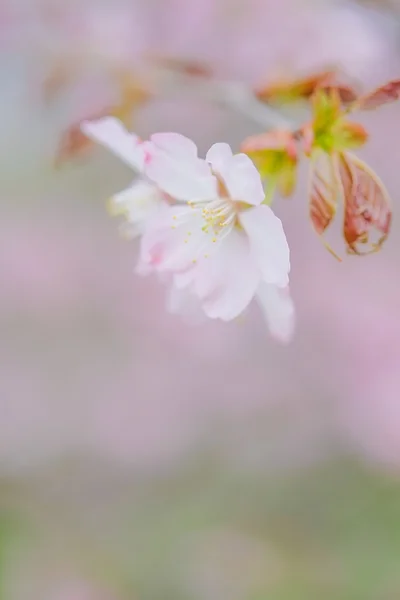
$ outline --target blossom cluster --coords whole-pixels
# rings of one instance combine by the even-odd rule
[[[309,215],[312,226],[332,254],[342,260],[323,238],[334,220],[341,202],[344,212],[342,230],[346,253],[360,255],[378,252],[389,234],[392,217],[390,198],[383,183],[370,167],[352,153],[369,139],[365,127],[349,119],[356,111],[375,109],[398,99],[400,95],[400,80],[394,80],[364,95],[338,80],[336,73],[324,72],[305,79],[272,85],[254,90],[251,97],[261,105],[301,101],[310,102],[311,119],[299,127],[273,129],[245,139],[238,154],[234,154],[227,143],[215,143],[202,159],[194,142],[178,133],[156,133],[146,141],[127,131],[124,119],[119,120],[116,112],[110,116],[98,115],[79,124],[79,134],[88,142],[100,143],[120,157],[136,173],[132,185],[111,199],[112,212],[126,216],[125,231],[132,237],[140,237],[140,254],[136,271],[141,275],[156,274],[168,289],[168,307],[173,312],[231,321],[245,311],[254,298],[259,305],[272,335],[284,343],[290,340],[294,329],[295,313],[289,290],[290,252],[282,224],[270,206],[274,191],[288,197],[295,189],[300,155],[310,158]],[[82,145],[78,135],[79,144],[70,146],[74,151]],[[227,100],[233,88],[228,87]]]
[[[294,322],[294,309],[289,290],[290,257],[288,243],[280,220],[265,202],[265,194],[260,174],[251,159],[243,153],[233,154],[228,144],[218,143],[211,147],[204,158],[200,158],[195,143],[182,135],[175,133],[159,133],[144,141],[126,129],[115,117],[105,117],[97,120],[82,122],[81,129],[87,137],[107,147],[135,171],[135,178],[131,186],[115,195],[111,200],[112,211],[126,216],[128,235],[140,238],[140,252],[136,271],[141,275],[157,274],[168,287],[168,303],[172,311],[204,315],[209,318],[230,321],[242,314],[254,298],[262,310],[271,333],[283,342],[291,338]]]

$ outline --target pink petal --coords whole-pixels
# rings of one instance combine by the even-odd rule
[[[144,234],[141,245],[141,261],[146,264],[153,265],[154,269],[160,272],[165,271],[180,272],[193,267],[199,258],[209,251],[208,249],[212,246],[212,237],[203,230],[204,221],[200,213],[186,206],[173,206],[164,210],[153,220]]]
[[[143,232],[149,220],[166,204],[157,187],[153,184],[139,179],[126,189],[113,196],[110,202],[112,211],[116,214],[124,214],[130,223],[136,225],[138,234]]]
[[[151,141],[156,148],[165,152],[172,156],[183,159],[191,159],[199,157],[196,144],[188,138],[178,133],[156,133],[151,136]]]
[[[203,253],[194,264],[189,265],[185,271],[174,275],[175,286],[180,289],[185,289],[200,299],[205,313],[208,317],[227,321],[235,318],[246,308],[254,296],[260,280],[259,272],[251,256],[248,241],[242,233],[232,231],[224,240],[212,245],[206,258]]]
[[[209,259],[202,262],[198,268],[197,292],[201,292],[205,297],[203,305],[205,313],[211,318],[218,318],[225,321],[234,319],[246,309],[254,296],[259,282],[259,273],[252,260],[247,240],[244,235],[234,231],[224,239],[215,255]],[[202,289],[198,288],[201,282]]]
[[[188,262],[187,257],[182,254],[186,250],[181,247],[179,253],[179,263],[177,253],[173,258],[173,263],[171,263],[171,257],[178,248],[169,246],[168,249],[169,259],[164,260],[162,264],[177,267],[183,267],[180,272],[174,272],[173,282],[176,289],[196,297],[203,308],[205,314],[210,318],[217,318],[228,321],[234,318],[244,310],[254,296],[260,280],[259,272],[251,257],[248,241],[242,233],[232,232],[220,243],[212,244],[207,258],[203,253],[199,254],[197,260]]]
[[[263,202],[265,196],[260,175],[256,167],[249,157],[243,154],[232,155],[230,148],[227,144],[220,143],[212,146],[207,154],[206,160],[211,164],[213,169],[223,180],[232,199],[238,201],[244,202],[251,205],[257,206]]]
[[[134,133],[129,133],[117,119],[113,117],[105,117],[96,121],[86,121],[82,122],[81,127],[82,132],[90,139],[104,146],[110,150],[125,162],[125,163],[139,172],[143,171],[144,161],[144,152],[139,142],[139,138]]]
[[[284,288],[280,288],[271,284],[261,283],[257,291],[256,298],[263,312],[271,333],[275,338],[284,343],[288,343],[291,339],[293,335],[295,323],[295,311],[288,287]]]
[[[233,156],[232,151],[228,143],[216,143],[211,147],[207,153],[206,157],[206,161],[210,163],[212,167],[215,172],[221,172],[227,164],[230,164]]]
[[[162,133],[152,136],[146,160],[146,175],[164,191],[176,199],[186,201],[211,200],[217,196],[217,183],[208,164],[204,160],[197,157],[197,149],[193,141],[178,134]]]
[[[287,241],[282,224],[279,218],[275,216],[271,208],[265,205],[261,205],[244,211],[240,215],[240,221],[248,236],[252,254],[261,272],[262,279],[267,283],[271,283],[281,287],[288,286],[290,266],[290,255]]]

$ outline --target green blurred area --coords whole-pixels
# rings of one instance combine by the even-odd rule
[[[336,463],[276,478],[222,473],[209,465],[198,465],[174,478],[129,482],[113,477],[112,490],[103,479],[88,473],[73,487],[73,478],[60,475],[43,476],[41,484],[5,484],[3,497],[14,504],[14,513],[10,513],[6,502],[2,510],[0,523],[1,545],[1,598],[14,599],[13,582],[17,574],[35,591],[35,578],[41,572],[47,584],[68,565],[66,573],[78,574],[113,592],[116,598],[139,598],[143,600],[170,600],[227,598],[249,600],[298,600],[323,597],[328,600],[388,600],[400,597],[400,484],[389,477],[364,471],[354,464]]]

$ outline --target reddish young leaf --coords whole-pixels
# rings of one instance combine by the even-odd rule
[[[52,103],[58,96],[58,95],[64,91],[66,87],[72,83],[77,75],[77,65],[71,60],[64,59],[57,62],[44,79],[42,89],[43,99],[46,104]]]
[[[138,76],[130,71],[122,70],[115,70],[112,74],[115,81],[119,89],[120,102],[116,105],[114,110],[124,114],[127,112],[131,113],[133,109],[137,108],[147,103],[154,95],[149,81],[144,81],[142,76]],[[115,111],[113,115],[118,116]]]
[[[351,104],[353,102],[358,98],[358,92],[352,87],[348,85],[337,82],[333,84],[329,83],[325,85],[324,83],[315,89],[322,89],[328,93],[333,90],[337,90],[336,91],[342,104],[345,105]]]
[[[95,120],[107,116],[113,116],[120,120],[128,129],[132,128],[135,110],[144,104],[152,97],[152,93],[142,84],[140,80],[136,80],[132,74],[124,72],[115,72],[114,75],[118,82],[120,90],[120,101],[116,105],[109,107],[103,109],[94,114],[90,114],[69,126],[62,136],[57,151],[55,161],[55,166],[59,167],[68,160],[81,155],[93,146],[93,142],[90,140],[81,132],[80,125],[83,120]]]
[[[346,105],[355,101],[358,96],[358,92],[352,87],[339,81],[337,72],[334,70],[328,70],[306,77],[292,80],[288,79],[284,79],[256,89],[255,93],[259,100],[266,102],[292,102],[301,99],[308,100],[319,88],[325,91],[329,94],[331,90],[335,89],[342,104]]]
[[[55,157],[55,167],[58,168],[67,161],[75,157],[80,155],[93,146],[93,142],[83,134],[80,128],[81,124],[84,119],[80,119],[79,121],[74,123],[62,134]],[[87,120],[96,120],[109,115],[113,113],[112,109],[108,108],[91,115],[87,117]]]
[[[280,101],[291,101],[301,99],[308,99],[315,91],[319,87],[323,85],[327,85],[335,79],[335,71],[326,71],[297,79],[282,79],[267,85],[260,87],[254,91],[258,99],[265,102]]]
[[[286,197],[291,195],[295,187],[298,156],[295,136],[292,132],[284,130],[277,130],[262,134],[251,136],[244,140],[241,146],[241,150],[247,154],[253,161],[258,169],[262,178],[268,181],[267,188],[272,184],[273,186],[270,190],[277,187],[282,196]]]
[[[309,189],[309,207],[311,222],[317,234],[322,237],[336,215],[338,198],[340,192],[340,184],[337,171],[337,159],[336,155],[332,156],[322,151],[316,151],[311,158],[311,163]],[[338,260],[342,260],[335,253],[325,240],[323,240],[326,247]]]
[[[389,234],[392,216],[391,203],[387,192],[382,182],[374,172],[364,163],[352,154],[346,153],[339,157],[339,173],[343,190],[345,212],[344,217],[344,237],[348,247],[348,252],[359,255],[368,254],[378,251]]]
[[[301,140],[304,153],[308,157],[312,156],[311,155],[315,138],[313,124],[313,122],[309,122],[302,126],[299,132],[299,139]]]
[[[333,128],[332,132],[333,136],[335,150],[341,151],[358,148],[364,145],[367,141],[369,136],[367,131],[361,124],[343,119],[339,119],[337,123]]]
[[[357,99],[354,104],[353,110],[357,109],[362,110],[371,110],[400,99],[400,80],[393,80],[371,92]]]
[[[297,160],[297,152],[296,141],[292,132],[284,130],[275,130],[270,132],[255,135],[247,137],[243,142],[241,146],[241,150],[246,153],[266,150],[281,150],[286,152],[288,156],[294,160]]]
[[[213,75],[212,71],[209,65],[197,61],[174,57],[164,56],[162,54],[148,53],[145,57],[146,60],[156,66],[187,75],[202,78],[211,78]]]

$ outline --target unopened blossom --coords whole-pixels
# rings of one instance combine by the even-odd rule
[[[173,274],[173,287],[196,298],[208,317],[228,321],[234,319],[245,310],[254,297],[262,308],[272,333],[284,341],[289,339],[293,330],[294,312],[288,289],[290,265],[289,249],[282,225],[269,206],[263,204],[265,196],[260,176],[253,162],[244,154],[233,155],[229,145],[222,143],[214,144],[208,152],[205,161],[198,160],[196,144],[179,134],[157,134],[151,138],[154,143],[145,167],[146,175],[166,192],[187,204],[166,207],[150,223],[143,236],[141,246],[141,266],[146,272],[150,269],[156,272]]]
[[[112,117],[105,117],[95,121],[86,121],[81,124],[81,130],[90,139],[105,146],[120,158],[135,171],[136,178],[129,187],[114,195],[109,201],[110,213],[117,215],[124,215],[128,221],[124,230],[131,238],[142,234],[148,221],[163,207],[167,200],[165,196],[158,187],[147,179],[144,174],[144,170],[147,153],[146,146],[135,134],[129,133],[119,121]]]

